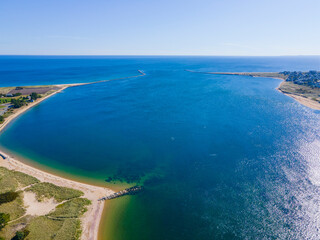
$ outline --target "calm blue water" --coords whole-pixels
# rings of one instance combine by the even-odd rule
[[[320,239],[320,217],[320,111],[310,110],[275,90],[281,81],[273,79],[188,73],[185,69],[200,71],[271,71],[320,69],[320,57],[270,57],[248,58],[219,57],[9,57],[0,57],[0,86],[31,85],[82,82],[136,75],[138,69],[144,70],[147,75],[142,77],[69,88],[45,101],[14,121],[0,137],[0,145],[40,163],[103,181],[109,177],[117,181],[135,182],[145,185],[147,191],[131,198],[114,231],[114,239],[126,240],[225,239]]]

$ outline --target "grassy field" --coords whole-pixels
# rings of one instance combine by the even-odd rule
[[[37,179],[33,177],[23,173],[6,169],[0,166],[0,213],[5,213],[10,215],[10,220],[4,229],[0,230],[0,239],[11,239],[19,232],[24,232],[28,234],[25,239],[32,240],[76,240],[80,238],[81,234],[81,225],[80,218],[87,210],[87,206],[91,204],[89,200],[81,197],[83,192],[69,188],[60,187],[50,183],[41,182]],[[24,204],[23,196],[25,191],[31,191],[35,193],[39,201],[43,201],[47,198],[54,198],[58,202],[65,201],[57,206],[53,211],[46,215],[42,216],[32,216],[26,215],[26,208]],[[22,190],[25,186],[27,188]]]

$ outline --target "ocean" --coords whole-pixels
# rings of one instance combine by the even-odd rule
[[[139,70],[146,72],[144,76],[69,88],[36,106],[12,122],[0,136],[1,147],[36,164],[57,170],[61,173],[88,180],[116,189],[137,184],[146,187],[142,193],[108,201],[101,236],[108,240],[166,240],[243,239],[320,239],[320,111],[310,109],[275,90],[282,80],[275,79],[193,73],[185,70],[201,72],[267,72],[320,70],[320,57],[191,57],[135,56],[0,56],[0,86],[16,86],[73,83],[113,79],[137,75]]]

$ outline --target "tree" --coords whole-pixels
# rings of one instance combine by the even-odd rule
[[[6,203],[14,201],[19,195],[19,193],[15,192],[5,192],[7,193],[0,194],[0,205],[4,203]]]
[[[10,215],[9,214],[1,213],[0,214],[0,231],[6,226],[10,219]]]
[[[23,101],[20,99],[16,99],[12,98],[11,100],[11,104],[12,103],[14,108],[21,108],[19,107],[23,106]]]
[[[32,92],[30,96],[32,100],[35,100],[41,97],[41,95],[36,93],[37,92],[33,92],[33,94]]]
[[[31,231],[29,231],[25,229],[22,231],[17,231],[16,234],[11,240],[21,240],[25,239],[30,232]]]
[[[1,124],[4,120],[4,118],[1,114],[0,118],[0,122]]]

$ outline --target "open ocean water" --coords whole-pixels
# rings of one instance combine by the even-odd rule
[[[0,86],[14,86],[86,82],[137,75],[137,70],[144,70],[146,76],[70,88],[44,101],[15,120],[0,137],[0,143],[2,147],[46,166],[104,183],[106,179],[112,180],[107,186],[125,183],[145,185],[145,191],[140,194],[110,201],[105,221],[104,238],[110,240],[194,240],[221,239],[320,239],[320,111],[308,109],[274,89],[282,82],[274,79],[192,73],[184,70],[226,72],[259,72],[293,70],[320,70],[320,57],[107,57],[54,57],[0,56]]]

